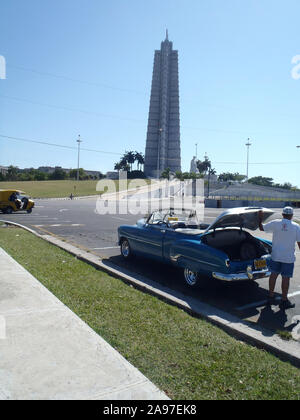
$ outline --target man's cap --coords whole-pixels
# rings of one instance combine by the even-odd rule
[[[293,208],[289,206],[287,206],[283,208],[282,213],[282,214],[287,215],[293,215]]]

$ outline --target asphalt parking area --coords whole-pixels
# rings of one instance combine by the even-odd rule
[[[271,336],[278,330],[295,331],[298,327],[300,316],[300,253],[297,251],[297,262],[295,270],[295,277],[291,282],[290,299],[295,303],[295,307],[282,312],[277,304],[267,308],[266,303],[268,295],[268,279],[261,279],[255,282],[251,281],[232,283],[223,282],[207,278],[202,288],[190,289],[184,282],[181,271],[177,268],[149,260],[137,258],[130,262],[124,261],[120,255],[120,251],[117,242],[117,227],[122,224],[134,224],[140,216],[130,215],[95,215],[95,199],[90,199],[74,201],[55,201],[41,200],[32,214],[23,214],[1,215],[1,218],[25,225],[43,235],[52,235],[71,243],[98,256],[107,259],[116,265],[127,268],[133,274],[139,274],[190,296],[197,297],[202,301],[222,310],[235,315],[242,319],[253,323],[253,327],[262,326],[270,330]],[[210,223],[225,209],[205,209],[205,222]],[[275,289],[279,304],[281,282],[279,278]],[[264,237],[265,233],[255,232],[257,236]]]

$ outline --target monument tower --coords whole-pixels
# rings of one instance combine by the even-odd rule
[[[148,123],[145,157],[145,175],[152,177],[158,177],[164,169],[169,168],[172,172],[181,171],[180,132],[179,93],[178,60],[178,51],[173,50],[173,45],[168,38],[168,31],[166,31],[166,38],[161,44],[161,49],[155,51],[154,59],[152,83]]]

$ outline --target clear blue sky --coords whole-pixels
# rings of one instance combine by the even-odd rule
[[[182,169],[189,170],[190,161],[195,153],[195,143],[198,143],[198,158],[202,159],[206,151],[218,173],[226,171],[246,173],[246,140],[251,138],[249,176],[272,176],[276,182],[289,182],[300,187],[298,174],[300,150],[295,147],[300,144],[300,81],[292,78],[292,58],[300,53],[299,19],[300,13],[300,0],[126,0],[10,0],[1,4],[0,23],[0,55],[5,57],[7,65],[7,80],[0,80],[0,135],[43,141],[76,147],[76,139],[79,133],[84,141],[81,147],[118,153],[133,149],[144,153],[154,50],[159,49],[167,27],[174,49],[179,49]],[[12,164],[21,167],[36,167],[44,165],[57,165],[69,168],[77,165],[77,151],[0,138],[0,165]],[[80,164],[86,169],[106,171],[111,169],[120,156],[82,151]]]

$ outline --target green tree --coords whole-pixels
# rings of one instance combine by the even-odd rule
[[[262,186],[266,186],[270,187],[273,186],[273,178],[260,176],[255,176],[257,177],[253,177],[249,179],[248,178],[248,183],[252,183],[253,184]]]
[[[206,175],[211,168],[211,162],[207,156],[205,156],[204,159],[204,161],[199,160],[196,162],[197,168],[200,174],[205,175]]]
[[[238,173],[224,172],[225,173],[221,173],[218,177],[219,181],[225,181],[223,182],[232,181],[238,181],[240,182],[246,179],[246,176]]]
[[[130,171],[130,166],[126,157],[127,156],[123,156],[123,157],[120,162],[121,168],[124,171]]]
[[[9,181],[16,181],[18,179],[18,175],[20,171],[19,172],[19,168],[12,165],[10,165],[7,172],[6,179]]]
[[[175,178],[181,180],[182,182],[184,178],[183,177],[183,173],[180,171],[176,171],[175,174]]]
[[[291,183],[287,182],[286,182],[282,184],[277,183],[279,184],[273,184],[274,187],[290,190],[292,190],[296,191],[297,189],[297,187],[292,185]]]
[[[87,178],[87,176],[83,168],[79,168],[79,180],[83,180]],[[75,180],[77,179],[77,169],[71,169],[69,173],[69,178],[71,178]]]
[[[144,156],[143,154],[136,151],[135,154],[135,161],[137,161],[137,169],[140,170],[141,168],[142,165],[143,167],[145,160],[144,161]]]
[[[55,168],[55,169],[53,173],[49,175],[49,179],[54,180],[63,180],[67,178],[67,175],[65,171],[61,168]]]
[[[201,174],[197,174],[188,172],[184,172],[178,171],[176,172],[175,173],[175,178],[176,178],[182,181],[186,179],[191,179],[202,178],[202,176]]]
[[[126,161],[130,166],[130,171],[132,171],[132,165],[134,164],[135,160],[135,153],[132,151],[127,151],[129,152],[125,152],[124,158]]]
[[[130,151],[126,151],[124,155],[122,157],[119,162],[115,163],[114,168],[114,169],[120,171],[120,170],[129,171],[127,172],[132,171],[132,167],[135,162],[137,162],[137,169],[140,173],[140,166],[144,164],[144,157],[142,153]]]
[[[43,181],[47,179],[47,177],[45,173],[37,170],[35,172],[34,179],[38,181]]]
[[[120,171],[122,168],[121,162],[117,162],[116,164],[115,162],[114,169]]]
[[[170,168],[167,168],[161,173],[160,178],[164,179],[168,179],[169,181],[170,177],[170,172],[171,172]]]

